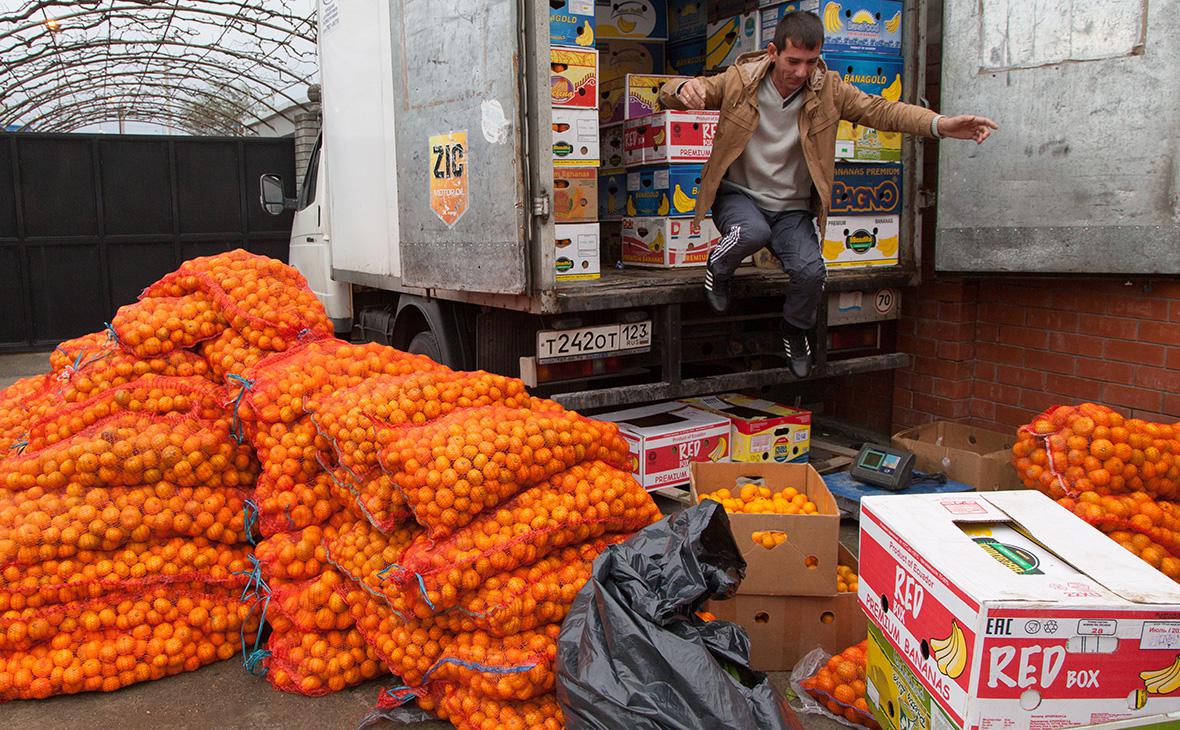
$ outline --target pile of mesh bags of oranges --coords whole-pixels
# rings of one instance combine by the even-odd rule
[[[1020,429],[1013,450],[1013,462],[1022,483],[1043,492],[1176,581],[1180,576],[1180,424],[1155,423],[1126,417],[1108,407],[1086,403],[1078,406],[1061,406],[1046,411]]]
[[[415,698],[420,706],[463,727],[560,726],[561,716],[553,695],[557,630],[598,553],[659,518],[657,506],[628,473],[628,450],[614,425],[592,421],[527,393],[521,381],[483,372],[459,372],[392,348],[334,340],[329,320],[297,271],[270,259],[238,251],[185,262],[117,313],[105,331],[64,343],[50,356],[50,374],[20,381],[0,396],[0,700],[115,688],[193,669],[243,651],[245,667],[285,691],[317,696],[390,672],[398,679],[380,698],[387,708]]]

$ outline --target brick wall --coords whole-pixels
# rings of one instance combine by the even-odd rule
[[[899,349],[914,355],[914,366],[896,374],[892,423],[896,429],[935,420],[961,420],[997,430],[1010,431],[1044,409],[1057,404],[1090,401],[1106,404],[1138,418],[1170,421],[1180,419],[1180,283],[1172,281],[1060,280],[991,279],[980,281],[933,281],[908,294],[899,336]]]

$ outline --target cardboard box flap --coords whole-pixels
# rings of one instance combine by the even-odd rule
[[[877,521],[901,528],[906,542],[943,575],[954,575],[956,584],[978,602],[1023,602],[1087,604],[1117,602],[1121,597],[1079,570],[1066,559],[1059,559],[1053,553],[1019,534],[1020,524],[1006,510],[986,500],[984,493],[964,493],[865,497],[862,501],[862,520],[866,512]],[[1038,493],[1033,493],[1062,513],[1055,518],[1073,515]]]
[[[1034,537],[1058,556],[1116,595],[1133,604],[1180,605],[1180,586],[1127,550],[1111,550],[1110,538],[1039,492],[1031,491],[989,492],[981,496],[997,508],[1008,514],[1014,522],[1038,525]]]
[[[671,402],[597,415],[597,419],[616,423],[622,428],[628,428],[647,436],[672,435],[710,425],[728,425],[728,421],[723,418],[680,403]]]

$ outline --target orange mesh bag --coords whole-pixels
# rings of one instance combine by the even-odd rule
[[[139,357],[154,358],[179,350],[191,349],[201,342],[219,336],[229,325],[212,298],[203,292],[195,292],[180,296],[142,296],[138,302],[120,307],[111,322],[112,330],[116,334],[120,346]]]
[[[599,460],[622,470],[629,464],[629,451],[615,424],[592,421],[571,411],[543,412],[495,406],[460,410],[421,427],[407,429],[382,452],[382,465],[402,491],[416,519],[435,538],[443,537],[472,521],[483,510],[496,506],[516,493],[587,460]]]
[[[0,391],[0,460],[6,457],[11,449],[23,448],[26,435],[31,424],[45,414],[53,401],[52,395],[56,389],[55,381],[49,375],[38,375],[19,379],[8,387]]]
[[[1153,541],[1144,534],[1118,530],[1107,533],[1110,538],[1129,551],[1155,567],[1169,577],[1175,581],[1180,582],[1180,558],[1173,557],[1165,547]]]
[[[399,677],[407,685],[420,685],[426,673],[442,654],[444,646],[453,640],[453,636],[437,626],[426,626],[400,617],[367,590],[355,584],[346,584],[337,588],[351,609],[357,630],[391,673]]]
[[[169,585],[179,590],[187,587],[205,590],[214,585],[239,590],[248,582],[243,576],[250,566],[249,546],[216,544],[202,538],[174,538],[163,542],[133,543],[114,551],[80,550],[70,558],[23,563],[9,563],[0,568],[0,612],[15,611],[98,598],[109,594]]]
[[[183,297],[201,293],[208,298],[232,328],[246,335],[251,346],[264,350],[282,352],[303,332],[329,337],[333,329],[322,306],[308,286],[304,277],[295,269],[276,260],[237,249],[226,253],[186,260],[178,269],[145,289],[141,297]]]
[[[565,618],[576,594],[590,578],[593,562],[609,545],[624,541],[628,535],[614,535],[562,549],[530,565],[490,577],[474,592],[464,597],[456,608],[441,613],[426,621],[453,633],[481,631],[495,637],[505,637],[545,625],[559,623]]]
[[[216,543],[231,544],[246,541],[244,510],[249,494],[247,490],[234,487],[179,487],[170,482],[162,481],[152,485],[132,487],[94,487],[87,489],[70,484],[64,490],[48,491],[42,487],[16,492],[0,491],[0,567],[13,563],[29,563],[70,558],[83,551],[113,550],[127,543],[138,543],[175,537],[204,538]]]
[[[385,670],[373,649],[368,646],[359,632],[352,629],[317,632],[272,633],[268,642],[269,655],[265,660],[268,682],[281,691],[308,696],[318,696],[338,691],[382,675]]]
[[[310,525],[300,530],[273,535],[260,540],[255,548],[255,554],[267,579],[297,582],[313,579],[319,576],[330,567],[326,543],[335,540],[341,528],[350,529],[355,520],[339,513],[325,524]]]
[[[16,650],[0,654],[0,701],[16,699],[40,699],[54,695],[91,691],[112,691],[135,683],[195,670],[204,665],[232,657],[239,649],[241,640],[251,639],[257,629],[256,621],[250,617],[248,606],[232,601],[222,616],[206,611],[203,623],[193,621],[191,615],[171,621],[125,628],[117,627],[90,631],[80,628],[72,632],[57,634],[50,643],[39,645],[25,651]],[[224,624],[224,629],[214,629],[215,624]]]
[[[633,532],[658,520],[661,514],[649,495],[629,474],[599,461],[579,465],[521,493],[438,542],[422,535],[407,549],[401,563],[390,571],[383,593],[395,609],[407,615],[427,617],[458,605],[463,596],[473,592],[490,576],[532,563],[556,550],[607,534]]]
[[[497,638],[482,632],[473,632],[456,635],[451,643],[444,646],[441,656],[424,675],[423,683],[456,683],[481,696],[495,699],[523,701],[553,692],[555,685],[555,665],[560,624],[550,624],[539,628],[507,637]]]
[[[40,487],[50,491],[59,491],[71,485],[87,488],[98,486],[135,486],[167,481],[179,486],[236,487],[252,484],[257,472],[249,450],[238,446],[231,437],[228,420],[210,421],[177,414],[158,416],[128,412],[109,416],[62,441],[37,449],[26,449],[20,455],[10,455],[0,463],[0,489],[19,491]]]
[[[59,634],[71,634],[80,630],[92,633],[112,629],[128,630],[145,625],[150,627],[179,620],[202,626],[213,625],[224,632],[229,626],[229,614],[237,612],[240,602],[237,588],[226,586],[192,590],[169,586],[129,592],[119,591],[98,598],[40,607],[0,612],[0,654],[15,651],[28,651],[37,646],[51,643]]]
[[[211,373],[218,381],[224,380],[226,376],[232,373],[242,373],[253,367],[268,356],[271,352],[252,347],[245,336],[233,329],[226,329],[221,334],[198,345],[198,351],[207,363]]]
[[[186,350],[174,350],[158,357],[142,358],[120,347],[112,329],[62,342],[49,356],[53,379],[59,383],[61,397],[67,401],[82,400],[94,394],[132,381],[147,375],[190,377],[194,376],[212,380],[208,363],[197,354]]]
[[[1018,439],[1013,448],[1013,462],[1018,474],[1026,486],[1042,491],[1055,499],[1075,497],[1084,492],[1095,492],[1102,495],[1121,495],[1142,491],[1154,499],[1174,501],[1180,499],[1180,428],[1175,424],[1152,423],[1137,419],[1128,419],[1108,407],[1086,403],[1079,406],[1061,406],[1047,410],[1018,431]]]
[[[343,579],[335,569],[328,568],[318,576],[307,580],[294,582],[277,579],[270,580],[271,598],[267,619],[276,634],[289,633],[318,632],[347,629],[353,625],[353,619],[345,600],[335,591]]]
[[[563,715],[554,695],[550,693],[525,701],[507,701],[490,698],[456,684],[439,684],[416,696],[417,702],[420,708],[454,724],[457,730],[499,730],[503,728],[527,728],[531,730],[561,730],[564,726]],[[398,706],[405,701],[396,695],[401,693],[386,691],[378,699],[378,711]]]
[[[1142,534],[1166,550],[1166,554],[1149,560],[1157,569],[1164,556],[1180,557],[1180,511],[1175,503],[1152,500],[1147,494],[1141,492],[1120,496],[1102,495],[1092,492],[1085,492],[1074,498],[1067,497],[1057,500],[1060,504],[1105,533],[1126,532]]]
[[[880,730],[866,699],[866,665],[867,639],[828,659],[821,648],[802,658],[792,674],[792,683],[801,698],[810,697],[815,703],[804,702],[801,710],[818,714],[827,714],[841,721],[875,730]]]
[[[406,525],[391,535],[383,534],[365,520],[355,520],[340,527],[336,535],[325,540],[324,545],[327,559],[343,576],[375,596],[380,596],[385,583],[385,577],[402,559],[406,550],[421,533],[421,529],[414,525]]]

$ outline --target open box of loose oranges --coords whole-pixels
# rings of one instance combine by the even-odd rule
[[[691,495],[694,502],[712,498],[726,508],[735,539],[747,564],[746,576],[739,589],[738,594],[831,596],[837,592],[839,514],[834,500],[820,476],[809,464],[787,463],[701,463],[692,464]]]

